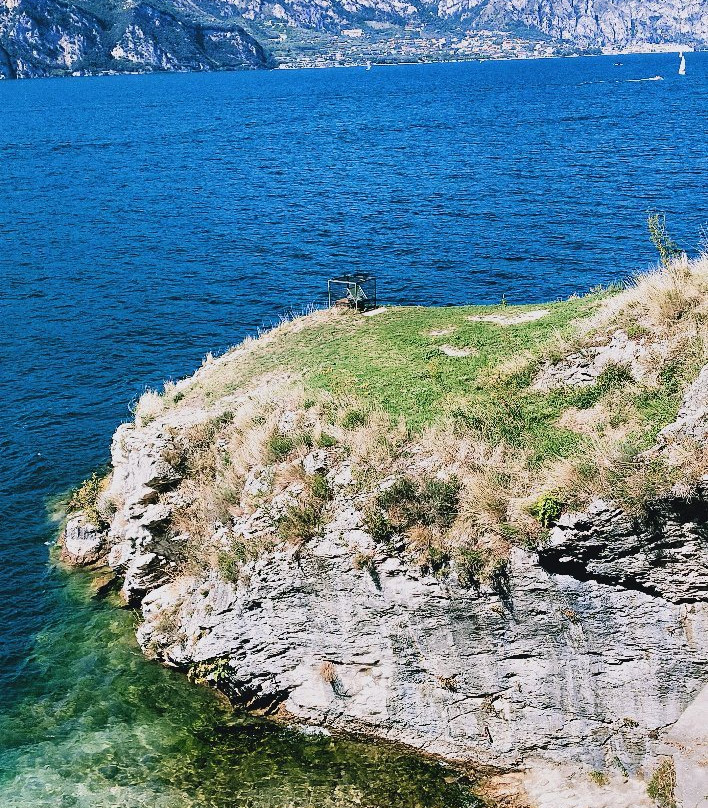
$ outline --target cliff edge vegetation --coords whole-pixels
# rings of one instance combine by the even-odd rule
[[[61,554],[68,563],[109,564],[119,579],[123,600],[141,610],[138,639],[146,653],[224,691],[234,703],[293,720],[386,738],[456,762],[522,773],[495,780],[495,796],[502,801],[523,790],[529,805],[655,805],[659,779],[671,768],[671,800],[692,799],[701,787],[699,759],[706,749],[687,735],[705,710],[707,595],[708,365],[705,325],[708,308],[708,258],[674,260],[625,287],[538,306],[388,307],[362,315],[329,309],[298,317],[205,363],[193,376],[140,397],[133,423],[120,426],[113,441],[111,474],[90,480],[75,494]]]

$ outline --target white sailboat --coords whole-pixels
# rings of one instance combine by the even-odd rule
[[[686,61],[683,52],[680,53],[680,58],[679,75],[683,76],[686,75]]]

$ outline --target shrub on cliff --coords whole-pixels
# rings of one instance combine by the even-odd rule
[[[672,758],[667,758],[660,764],[654,772],[650,780],[647,788],[647,792],[651,799],[655,801],[660,808],[678,808],[674,794],[676,781],[676,774]]]
[[[324,523],[324,509],[331,496],[331,492],[324,474],[318,473],[307,478],[304,499],[287,507],[278,524],[278,530],[280,537],[291,543],[298,545],[308,541],[317,535]]]
[[[100,502],[107,486],[108,479],[106,475],[102,476],[95,472],[71,493],[67,506],[67,512],[71,514],[79,512],[83,512],[88,522],[102,529],[108,525],[109,517],[109,504]]]
[[[665,214],[653,213],[648,216],[647,224],[652,242],[659,253],[662,265],[666,271],[670,271],[674,260],[681,257],[682,251],[673,240],[668,231],[666,225],[666,219]]]
[[[417,525],[445,530],[451,526],[459,511],[460,482],[455,476],[445,480],[429,478],[419,482],[407,477],[401,477],[378,494],[375,500],[375,507],[367,514],[367,525],[371,534],[383,535],[386,522],[392,531],[400,534]]]

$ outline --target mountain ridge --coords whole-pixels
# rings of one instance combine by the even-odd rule
[[[702,48],[708,46],[708,1],[652,0],[646,4],[631,0],[371,0],[206,0],[143,0],[121,4],[113,0],[0,0],[0,78],[19,78],[129,72],[252,69],[280,67],[355,65],[371,61],[386,62],[568,55],[671,47]]]

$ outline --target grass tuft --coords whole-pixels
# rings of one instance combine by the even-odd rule
[[[654,772],[647,786],[647,792],[650,798],[654,800],[659,808],[677,808],[677,804],[674,796],[676,781],[676,774],[672,758],[667,758],[660,764]]]
[[[286,459],[293,450],[295,446],[295,441],[291,436],[283,434],[275,430],[267,440],[265,448],[266,454],[265,460],[269,463],[275,463]]]

